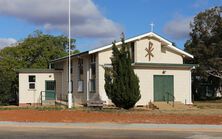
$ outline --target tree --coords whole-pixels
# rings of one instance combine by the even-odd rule
[[[210,82],[215,82],[214,85],[215,90],[219,91],[221,87],[222,83],[221,81],[222,79],[222,16],[222,7],[215,7],[201,12],[194,17],[194,21],[190,26],[192,30],[190,33],[190,40],[187,41],[185,45],[185,50],[193,54],[195,59],[186,61],[188,63],[197,63],[200,65],[197,69],[193,74],[195,78],[193,79],[198,81],[199,82],[203,81]],[[199,83],[194,83],[197,84]]]
[[[135,106],[136,102],[141,98],[139,87],[139,80],[134,71],[131,65],[131,62],[129,49],[127,45],[125,44],[124,37],[122,39],[122,44],[120,50],[117,47],[114,42],[112,47],[112,51],[113,57],[111,58],[112,64],[112,68],[109,68],[105,67],[105,85],[104,85],[108,98],[112,100],[112,101],[116,106],[120,108],[129,109]]]
[[[13,46],[3,48],[5,49],[0,50],[0,58],[1,56],[0,65],[0,104],[3,103],[8,103],[9,99],[11,98],[15,98],[16,94],[15,93],[18,89],[18,80],[16,72],[17,69],[26,68],[48,68],[49,61],[67,55],[68,38],[67,37],[62,35],[58,36],[48,35],[49,34],[44,34],[40,31],[37,30],[26,38],[15,45]],[[72,50],[75,50],[75,44],[74,46],[75,41],[73,38],[71,41],[71,46]],[[79,52],[77,51],[73,51],[73,53],[75,52]]]

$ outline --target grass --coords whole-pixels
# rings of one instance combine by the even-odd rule
[[[2,106],[1,108],[0,106],[0,110],[36,110],[43,111],[58,110],[62,110],[66,109],[66,108],[59,106],[45,106],[41,107],[43,106],[39,107],[30,106],[28,107],[24,107],[12,106],[8,106],[6,107]]]
[[[218,100],[214,100],[206,101],[198,101],[194,102],[194,106],[198,107],[196,108],[205,109],[222,109],[222,99]]]
[[[164,114],[183,115],[218,115],[216,114],[222,115],[222,99],[220,100],[201,101],[196,101],[194,102],[194,106],[198,108],[197,109],[185,110],[159,110],[141,109],[132,109],[128,110],[113,108],[105,108],[101,110],[99,109],[95,109],[83,107],[75,107],[71,109],[66,108],[68,107],[60,106],[47,106],[49,107],[43,106],[36,107],[32,106],[27,107],[9,106],[0,106],[0,110],[29,110],[48,111],[53,111],[68,110],[73,111],[71,110],[76,110],[88,112],[97,112],[112,113],[116,113],[121,114],[119,113],[134,114]]]
[[[60,106],[53,106],[51,107],[34,107],[34,110],[45,111],[59,110],[63,110],[67,108],[65,108]]]

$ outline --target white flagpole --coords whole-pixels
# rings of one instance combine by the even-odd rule
[[[71,19],[70,14],[71,8],[71,4],[70,0],[69,1],[69,24],[68,22],[69,26],[69,50],[68,65],[68,108],[72,108],[73,104],[72,103],[72,99],[71,84],[71,53],[70,48],[71,50],[70,46],[71,48]]]

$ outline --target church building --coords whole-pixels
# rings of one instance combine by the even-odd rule
[[[125,40],[130,49],[132,64],[134,70],[139,79],[141,98],[136,105],[140,105],[144,106],[149,104],[149,102],[175,101],[187,104],[192,104],[191,89],[191,70],[195,68],[195,65],[189,64],[184,64],[184,59],[192,59],[194,56],[174,46],[173,43],[153,32],[150,32],[134,37]],[[112,104],[111,100],[108,99],[104,87],[105,82],[104,79],[104,66],[110,66],[111,62],[110,57],[112,57],[112,44],[102,47],[72,55],[71,58],[71,79],[73,99],[73,103],[76,105],[85,105],[90,100],[102,100],[108,105]],[[26,105],[41,104],[45,101],[50,100],[67,100],[68,86],[68,56],[57,59],[51,61],[52,69],[23,69],[19,70],[19,105]],[[116,42],[117,47],[121,47],[121,42]]]

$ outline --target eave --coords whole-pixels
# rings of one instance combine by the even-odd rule
[[[169,63],[133,63],[132,66],[139,67],[143,67],[158,68],[194,68],[199,66],[196,64],[183,64]]]
[[[136,68],[138,67],[145,68],[176,68],[191,69],[195,69],[193,68],[197,67],[199,66],[196,64],[182,64],[166,63],[132,63],[132,66]],[[102,66],[110,68],[113,66],[110,64],[105,64]]]
[[[55,73],[62,72],[62,70],[58,70],[48,69],[19,69],[15,71],[18,73]]]

